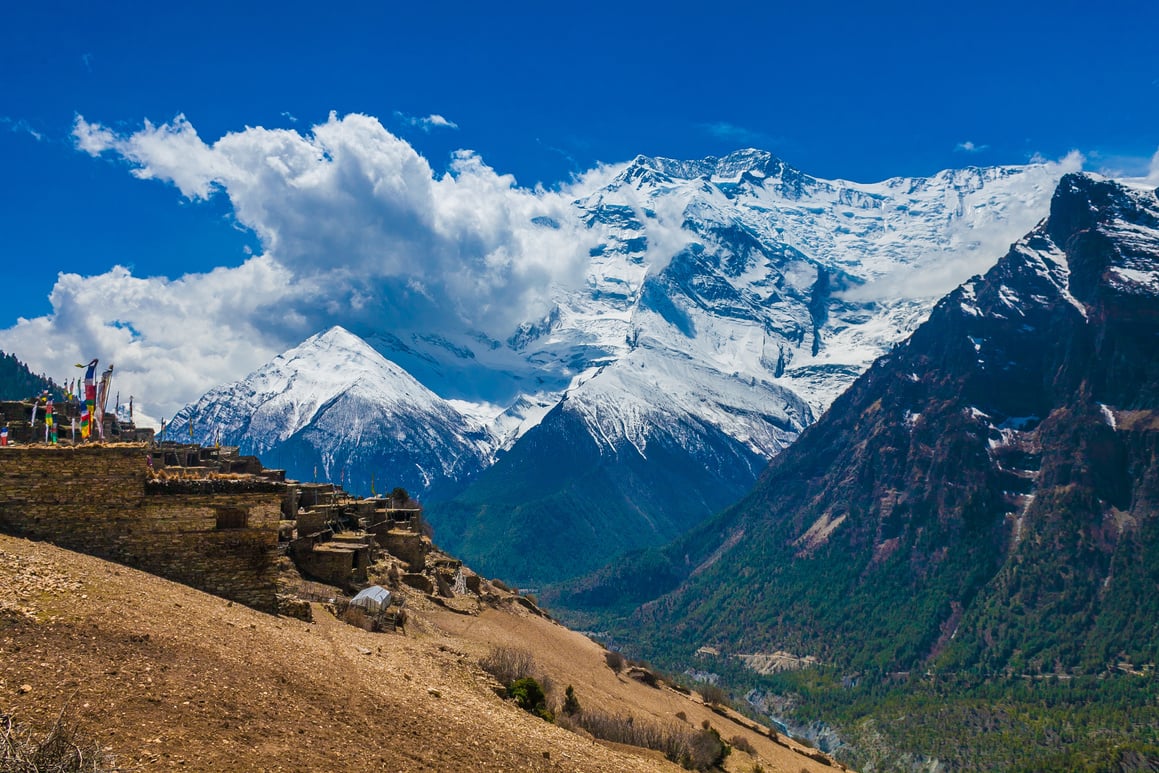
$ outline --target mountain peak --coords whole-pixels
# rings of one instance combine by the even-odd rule
[[[775,178],[803,174],[787,164],[781,159],[768,151],[752,148],[748,148],[735,151],[717,160],[715,165],[714,176],[722,178],[737,177],[746,173],[758,178]]]
[[[625,182],[646,183],[669,182],[702,178],[714,181],[738,181],[745,175],[757,180],[768,178],[804,178],[804,175],[768,151],[755,148],[746,148],[734,151],[722,157],[708,156],[702,159],[685,160],[637,155],[620,176],[620,180]]]
[[[339,325],[334,325],[328,329],[318,333],[305,340],[298,348],[309,346],[322,346],[353,350],[365,349],[375,351],[368,343],[345,328]]]

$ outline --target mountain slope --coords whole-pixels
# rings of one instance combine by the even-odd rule
[[[609,571],[560,602],[588,606],[615,596],[600,587],[616,584],[671,592],[640,607],[632,619],[642,647],[686,657],[706,643],[729,652],[789,651],[852,669],[905,670],[932,663],[987,670],[1092,672],[1116,662],[1153,663],[1159,656],[1156,555],[1159,546],[1159,362],[1154,355],[1159,328],[1159,205],[1154,194],[1083,176],[1066,176],[1054,195],[1050,218],[1017,244],[985,277],[972,280],[948,295],[907,343],[881,359],[773,464],[747,499],[644,562],[650,572],[636,577],[629,566]]]
[[[751,721],[722,715],[689,695],[623,678],[607,667],[603,647],[506,598],[465,616],[406,589],[408,617],[404,632],[372,633],[339,621],[320,604],[313,605],[313,622],[269,615],[124,566],[36,542],[0,535],[0,645],[5,719],[35,729],[37,741],[59,716],[80,726],[81,737],[115,759],[119,769],[157,769],[297,771],[436,770],[576,771],[614,773],[627,770],[677,773],[684,768],[645,748],[601,742],[543,720],[495,694],[498,683],[478,665],[495,650],[528,653],[557,713],[569,685],[585,710],[628,718],[646,726],[696,728],[707,720],[725,739],[744,738],[752,756],[735,749],[729,761],[779,771],[832,771],[832,762],[795,743],[754,730]]]
[[[1159,640],[1159,349],[1159,200],[1156,193],[1082,176],[1066,176],[1053,196],[1050,217],[1018,243],[983,277],[970,280],[941,301],[909,341],[881,359],[787,450],[777,457],[746,499],[666,547],[631,556],[568,588],[540,595],[557,612],[570,609],[572,622],[608,629],[621,644],[669,667],[719,671],[760,710],[791,716],[826,749],[853,742],[844,754],[855,765],[891,768],[942,765],[949,769],[1143,769],[1159,758],[1159,718],[1152,701]],[[774,671],[807,658],[818,665],[796,673]],[[843,742],[819,720],[838,726]]]
[[[244,453],[259,454],[271,466],[285,467],[291,474],[309,480],[311,475],[343,481],[349,490],[369,493],[373,477],[379,491],[401,486],[420,493],[458,485],[487,465],[494,442],[489,433],[347,331],[336,326],[281,355],[241,381],[212,390],[172,419],[173,432],[182,438],[192,416],[194,440],[209,444],[216,442],[239,446]]]

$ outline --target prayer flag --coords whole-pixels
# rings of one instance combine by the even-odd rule
[[[96,408],[95,406],[94,418],[100,438],[104,439],[103,429],[104,421],[103,421],[112,380],[113,365],[110,365],[102,374],[97,391]]]
[[[99,360],[95,358],[87,364],[84,382],[84,393],[85,405],[81,417],[81,430],[82,440],[86,440],[90,437],[92,430],[92,422],[95,414],[96,398],[96,392],[95,371]]]

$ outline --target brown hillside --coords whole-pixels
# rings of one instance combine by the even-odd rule
[[[306,771],[322,770],[459,771],[490,770],[579,771],[675,771],[680,769],[651,752],[596,743],[543,721],[500,699],[477,662],[496,643],[527,648],[559,690],[572,683],[582,705],[669,722],[681,710],[694,725],[707,718],[725,739],[743,733],[752,743],[765,770],[833,770],[710,711],[693,699],[617,676],[605,666],[600,646],[518,606],[467,616],[414,601],[406,635],[374,634],[340,623],[318,606],[313,624],[265,614],[129,568],[46,545],[0,535],[0,712],[37,729],[47,729],[65,704],[85,729],[124,766],[139,769]],[[728,760],[728,769],[749,771],[757,760],[737,751]]]

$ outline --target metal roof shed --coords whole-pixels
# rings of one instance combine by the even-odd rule
[[[388,608],[391,602],[391,594],[389,590],[377,585],[373,585],[362,590],[351,600],[350,605],[360,607],[371,613],[378,613]]]

